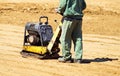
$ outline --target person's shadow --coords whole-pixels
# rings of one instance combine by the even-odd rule
[[[84,64],[87,63],[88,64],[92,62],[104,62],[109,61],[118,60],[118,58],[97,58],[93,59],[84,59],[80,62]]]

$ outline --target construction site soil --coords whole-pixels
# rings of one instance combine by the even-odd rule
[[[37,22],[39,21],[39,17],[44,15],[49,17],[49,23],[53,28],[54,32],[58,25],[53,21],[57,19],[59,23],[62,17],[62,16],[56,13],[54,9],[58,7],[59,1],[60,0],[31,0],[33,1],[25,0],[0,0],[0,76],[120,76],[120,4],[120,0],[96,0],[98,1],[92,0],[86,0],[87,6],[88,7],[84,10],[83,25],[82,29],[83,31],[83,59],[91,62],[89,63],[84,63],[80,64],[72,63],[59,63],[57,59],[53,59],[43,60],[32,58],[24,58],[20,55],[20,51],[22,50],[24,27],[27,22]],[[73,46],[71,50],[74,58],[74,51]],[[61,50],[59,54],[61,55]]]

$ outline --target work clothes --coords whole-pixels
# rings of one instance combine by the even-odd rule
[[[67,59],[71,58],[72,56],[70,51],[71,49],[71,44],[72,40],[71,42],[72,39],[74,44],[75,58],[77,59],[81,59],[82,57],[82,51],[83,53],[82,46],[83,46],[82,43],[82,20],[74,20],[70,21],[68,20],[64,20],[62,27],[62,31],[60,39],[62,48],[62,56],[66,58]]]
[[[83,15],[82,11],[86,8],[86,4],[84,0],[60,0],[60,3],[58,9],[58,13],[63,14],[64,17],[71,17],[75,18],[82,19]]]
[[[75,59],[82,59],[83,48],[82,37],[82,19],[83,15],[82,11],[86,8],[86,4],[84,0],[60,0],[60,3],[58,9],[58,13],[62,14],[63,16],[63,20],[64,18],[62,26],[62,31],[60,39],[61,44],[62,48],[62,55],[64,60],[66,60],[71,59],[72,55],[70,51],[71,49],[71,42],[73,39],[74,47],[75,55]]]

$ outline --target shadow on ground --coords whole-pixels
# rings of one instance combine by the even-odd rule
[[[84,63],[88,63],[88,64],[92,62],[104,62],[111,61],[118,60],[118,58],[97,58],[93,59],[83,59],[82,61],[83,65]]]

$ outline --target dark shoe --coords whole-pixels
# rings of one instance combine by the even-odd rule
[[[90,63],[90,61],[79,59],[74,59],[74,63],[87,63],[85,64]]]
[[[82,59],[74,59],[74,63],[82,63]]]
[[[63,57],[59,58],[58,59],[59,62],[68,63],[73,63],[73,59],[69,58],[70,59],[66,59]]]

